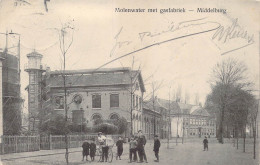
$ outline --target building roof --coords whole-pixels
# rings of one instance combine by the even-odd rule
[[[157,98],[158,103],[163,107],[168,110],[170,109],[170,113],[173,114],[177,114],[182,113],[182,112],[179,106],[176,101],[173,101],[169,102],[169,100],[168,100]]]
[[[33,57],[42,58],[44,56],[42,55],[34,50],[34,51],[28,54],[27,53],[27,57]]]
[[[186,114],[202,116],[207,116],[209,117],[210,115],[205,108],[203,108],[200,106],[187,104],[174,101],[171,101],[171,103],[169,103],[169,100],[162,99],[155,97],[154,102],[154,107],[157,112],[160,112],[161,109],[165,109],[168,111],[170,107],[170,111],[171,115],[182,114]],[[153,100],[151,99],[147,101],[144,101],[143,108],[145,109],[149,109],[153,110]]]
[[[181,110],[178,105],[175,101],[171,101],[171,103],[169,103],[169,100],[162,99],[155,97],[154,102],[153,104],[153,100],[152,98],[146,101],[144,101],[143,108],[148,109],[153,109],[153,105],[154,107],[154,109],[158,112],[159,112],[163,109],[168,111],[170,107],[170,113],[173,114],[181,113]]]
[[[141,72],[136,70],[132,70],[128,68],[113,68],[111,69],[102,69],[96,70],[92,69],[84,70],[67,70],[65,71],[66,79],[66,86],[69,87],[86,87],[101,86],[120,85],[129,85],[137,80],[139,80],[140,87],[143,92],[145,92],[145,89],[142,77]],[[50,87],[63,87],[63,82],[62,71],[51,71],[53,72],[49,72],[50,77],[49,80]]]
[[[191,115],[206,116],[210,116],[210,115],[207,111],[207,110],[199,106],[194,106],[194,107],[191,112]]]

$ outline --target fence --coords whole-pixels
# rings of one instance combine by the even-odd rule
[[[2,143],[0,146],[1,151],[0,152],[2,154],[13,153],[26,152],[44,150],[61,149],[65,149],[65,136],[63,135],[52,135],[48,136],[2,136]],[[68,135],[68,147],[70,148],[74,148],[81,147],[82,144],[85,139],[91,140],[92,138],[97,139],[97,134],[90,134],[86,135]],[[111,136],[116,141],[120,135],[108,135]]]
[[[1,138],[2,140],[1,149],[0,153],[3,154],[12,153],[27,152],[32,151],[36,151],[40,150],[40,140],[39,136],[2,136]]]

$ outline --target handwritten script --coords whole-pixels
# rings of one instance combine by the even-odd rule
[[[249,35],[248,32],[239,26],[238,22],[238,18],[237,18],[233,20],[231,25],[226,28],[225,27],[221,25],[216,31],[212,37],[212,40],[216,39],[218,41],[224,44],[228,42],[232,42],[235,39],[240,39],[245,41],[245,44],[236,48],[233,48],[230,50],[223,52],[222,55],[224,55],[228,53],[233,52],[233,51],[241,49],[250,45],[254,43],[254,35]]]
[[[121,34],[123,29],[123,27],[121,27],[120,31],[116,34],[115,39],[115,43],[110,53],[110,57],[116,54],[116,51],[121,49],[134,48],[130,51],[109,61],[98,68],[96,69],[99,69],[111,63],[120,59],[149,48],[170,42],[181,39],[186,38],[193,36],[202,34],[217,30],[220,26],[221,25],[217,22],[208,21],[205,17],[200,19],[184,21],[183,21],[179,23],[175,24],[172,22],[171,23],[167,28],[159,32],[144,31],[136,34],[136,38],[134,41],[128,40],[122,40],[124,41],[119,40]],[[155,38],[160,36],[164,36],[163,39],[156,39],[158,38]],[[138,45],[139,43],[139,48],[135,48],[137,44]],[[140,45],[145,45],[141,47]]]

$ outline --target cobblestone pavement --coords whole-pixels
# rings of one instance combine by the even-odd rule
[[[162,164],[169,165],[167,164],[182,165],[244,165],[259,165],[258,158],[256,160],[252,159],[252,146],[248,145],[246,149],[247,153],[243,153],[241,144],[237,150],[232,143],[219,144],[214,140],[212,139],[209,144],[209,151],[203,151],[202,146],[202,140],[197,140],[189,142],[185,142],[184,144],[179,143],[176,145],[175,141],[171,141],[170,145],[170,149],[167,149],[167,143],[164,141],[162,141],[162,145],[160,149],[160,163],[154,162],[155,157],[152,149],[153,145],[152,142],[148,142],[145,148],[148,159],[148,164]],[[39,151],[27,153],[10,154],[1,156],[2,164],[7,165],[35,165],[39,164],[60,165],[66,164],[65,161],[64,150],[54,150],[48,151]],[[81,148],[68,149],[70,152],[69,157],[69,161],[71,165],[89,164],[116,164],[120,165],[129,164],[128,153],[128,144],[124,144],[124,152],[122,156],[122,160],[115,160],[111,163],[90,162],[82,161]],[[133,164],[141,164],[139,163],[130,163]]]

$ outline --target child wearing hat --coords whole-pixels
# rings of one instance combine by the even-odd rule
[[[88,161],[88,157],[89,153],[90,144],[89,144],[87,139],[86,138],[82,145],[83,150],[82,153],[83,158],[82,161],[84,161],[84,157],[86,156],[86,161]]]
[[[95,138],[93,138],[90,144],[90,153],[91,161],[94,161],[95,160],[96,146],[95,142]]]
[[[155,156],[156,158],[155,162],[159,162],[159,155],[160,141],[157,134],[156,136],[155,134],[154,141],[154,146],[153,151],[155,152]]]

